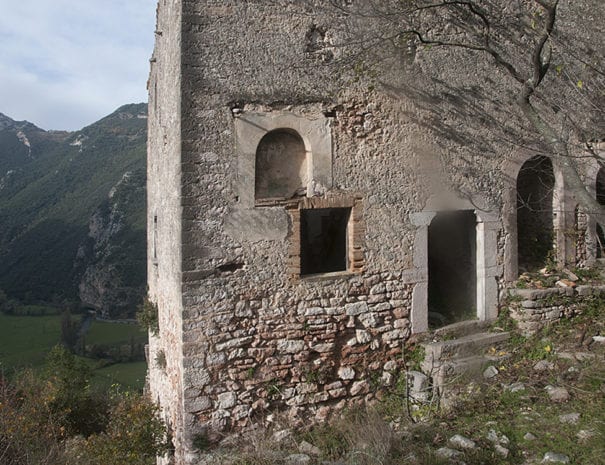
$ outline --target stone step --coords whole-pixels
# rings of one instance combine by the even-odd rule
[[[458,359],[472,358],[476,356],[483,356],[485,352],[489,347],[496,346],[508,340],[511,335],[507,332],[485,332],[468,335],[460,338],[423,344],[425,351],[425,358],[421,367],[425,373],[432,373],[446,362]]]
[[[458,376],[465,376],[474,377],[479,376],[488,365],[492,363],[490,360],[480,355],[479,355],[455,359],[443,362],[440,366],[436,376],[433,378],[436,385],[441,386],[448,380]]]
[[[455,323],[434,330],[433,333],[435,337],[442,338],[446,338],[450,339],[463,337],[468,335],[481,333],[486,331],[491,322],[476,320],[467,320]]]
[[[483,378],[485,370],[490,366],[498,366],[500,361],[507,357],[505,356],[483,356],[477,355],[468,357],[460,358],[444,362],[438,369],[433,377],[433,386],[439,390],[441,396],[447,395],[447,385],[456,379],[454,378],[463,377],[469,380]]]

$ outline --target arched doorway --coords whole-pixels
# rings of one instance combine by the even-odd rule
[[[535,271],[545,266],[548,260],[552,256],[554,241],[553,212],[553,198],[555,179],[552,162],[547,156],[535,156],[526,161],[522,166],[517,177],[516,187],[517,193],[517,246],[518,268],[520,273],[526,271]]]

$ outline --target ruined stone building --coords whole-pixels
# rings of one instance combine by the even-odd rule
[[[413,334],[464,320],[491,321],[497,317],[502,290],[523,271],[555,258],[561,263],[589,262],[598,256],[596,224],[580,210],[554,162],[532,144],[532,135],[515,106],[509,78],[486,56],[463,50],[411,48],[393,59],[387,54],[361,59],[350,51],[362,45],[338,46],[350,31],[341,12],[320,8],[329,2],[249,0],[160,0],[150,79],[148,184],[149,296],[159,309],[159,335],[150,339],[149,356],[151,393],[160,403],[175,436],[177,463],[191,463],[194,437],[244,427],[277,409],[294,421],[323,420],[347,406],[373,399],[379,390],[393,382],[402,364],[402,346]],[[586,184],[605,200],[605,176],[590,159],[582,169]],[[574,27],[573,22],[561,22],[561,31]],[[560,7],[566,14],[573,3],[569,0]]]

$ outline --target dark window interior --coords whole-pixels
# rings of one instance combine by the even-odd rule
[[[350,208],[331,208],[327,209],[306,209],[301,211],[301,275],[346,271],[348,267],[347,258],[347,225],[350,214]]]
[[[551,161],[545,156],[536,156],[524,163],[517,178],[517,223],[518,245],[518,260],[519,272],[530,271],[535,271],[545,266],[553,249],[554,234],[553,227],[553,194],[555,180]]]
[[[597,174],[596,191],[596,196],[597,200],[601,205],[605,205],[605,171],[601,168]],[[605,233],[600,225],[597,224],[597,237],[598,241],[597,246],[597,258],[603,258],[605,255]]]

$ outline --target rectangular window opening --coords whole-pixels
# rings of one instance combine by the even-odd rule
[[[301,209],[301,249],[300,253],[301,267],[301,275],[307,275],[347,271],[349,267],[347,235],[348,224],[352,208],[322,208],[318,209]]]

